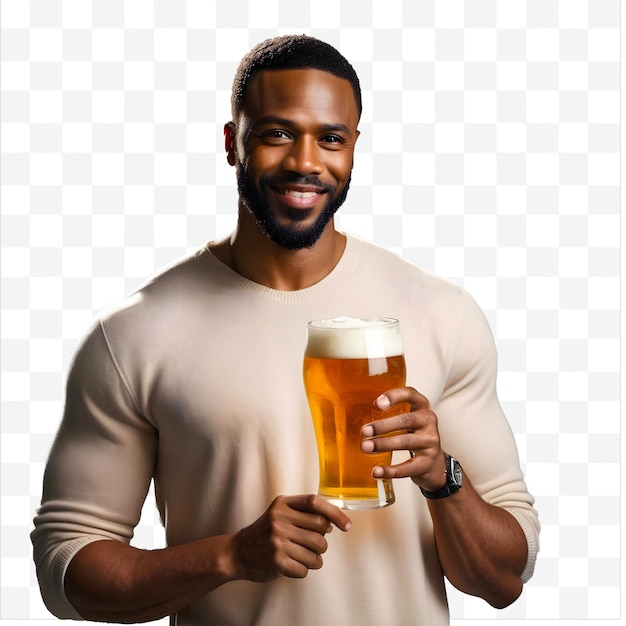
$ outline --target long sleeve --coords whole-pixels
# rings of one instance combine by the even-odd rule
[[[68,380],[66,403],[63,419],[46,466],[42,502],[34,521],[35,525],[32,535],[35,563],[44,601],[49,610],[58,617],[81,619],[66,598],[63,587],[66,568],[77,551],[89,542],[105,539],[129,542],[139,518],[154,469],[157,438],[155,430],[143,416],[110,351],[101,325],[97,324],[87,336],[75,357]]]
[[[129,543],[152,478],[168,546],[176,546],[204,538],[238,531],[258,518],[276,495],[311,493],[318,487],[318,467],[314,434],[302,380],[302,361],[308,320],[340,315],[397,317],[400,321],[407,368],[407,382],[428,396],[438,416],[444,449],[458,458],[484,499],[511,512],[525,530],[529,548],[527,578],[533,570],[538,530],[537,516],[523,481],[514,440],[495,394],[496,356],[494,342],[483,314],[463,289],[411,265],[382,249],[349,237],[342,260],[323,281],[297,292],[275,291],[237,275],[203,248],[156,276],[139,291],[104,313],[79,349],[69,376],[65,414],[46,469],[43,499],[32,536],[41,592],[49,609],[58,617],[79,618],[64,595],[63,581],[68,563],[85,543],[105,539]],[[443,626],[449,622],[445,585],[433,535],[433,524],[424,497],[411,481],[395,480],[396,503],[379,511],[354,512],[351,532],[331,534],[323,568],[303,580],[281,579],[265,585],[243,580],[225,584],[178,612],[174,619],[182,626],[211,623],[233,626],[241,624],[315,626],[320,623],[371,625],[391,622]]]
[[[504,416],[496,393],[497,357],[493,337],[483,313],[467,293],[462,291],[463,298],[458,333],[454,346],[455,352],[445,390],[434,408],[438,416],[443,447],[459,460],[479,493],[488,503],[504,508],[515,517],[525,533],[528,545],[528,561],[522,577],[525,583],[532,575],[538,550],[539,523],[532,496],[528,493],[519,464],[517,447],[510,427]]]

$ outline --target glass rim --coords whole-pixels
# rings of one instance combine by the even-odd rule
[[[349,316],[337,316],[339,317],[317,319],[307,322],[307,327],[322,331],[353,330],[375,328],[384,328],[393,326],[399,324],[399,320],[396,318],[385,316],[357,317]]]

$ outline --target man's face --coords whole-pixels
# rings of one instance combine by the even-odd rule
[[[354,148],[359,133],[357,129],[359,115],[351,83],[321,70],[293,70],[261,71],[249,83],[242,112],[236,122],[236,160],[239,197],[264,232],[274,243],[288,249],[300,249],[314,245],[347,195],[353,161]]]

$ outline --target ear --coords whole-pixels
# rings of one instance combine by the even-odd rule
[[[227,161],[231,166],[235,165],[236,161],[235,133],[235,124],[231,121],[224,125],[224,140],[225,150],[227,154]]]

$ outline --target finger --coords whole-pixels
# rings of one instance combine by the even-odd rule
[[[323,560],[320,555],[303,547],[294,544],[288,552],[281,554],[277,561],[277,569],[279,573],[287,577],[294,578],[305,578],[310,570],[319,570],[323,565]]]
[[[324,537],[324,536],[312,531],[305,531],[296,528],[292,528],[292,531],[285,534],[284,538],[287,539],[292,546],[298,546],[302,549],[315,554],[320,555],[324,554],[328,548],[328,543]]]
[[[348,531],[352,524],[350,518],[339,508],[329,503],[318,495],[312,494],[305,494],[296,496],[289,496],[284,499],[293,509],[309,513],[320,515],[328,521],[344,531]]]
[[[419,423],[413,423],[413,414],[425,411],[430,415],[430,404],[427,398],[411,387],[406,387],[389,390],[376,399],[375,405],[380,411],[385,411],[395,406],[397,414],[397,408],[404,404],[406,408],[405,412],[383,418],[365,425],[361,429],[361,436],[370,437],[382,434],[387,434],[396,430],[403,430],[420,427]]]
[[[415,429],[405,430],[392,435],[380,436],[366,439],[361,442],[361,450],[366,453],[379,453],[400,450],[415,451],[427,450],[431,449],[435,450],[439,448],[440,442],[438,432],[435,428],[420,427]],[[393,429],[394,432],[401,429]]]
[[[405,432],[421,431],[430,427],[436,427],[437,422],[437,418],[434,412],[429,409],[423,409],[421,410],[408,412],[385,418],[367,424],[362,427],[360,433],[362,437],[369,438],[398,433]]]
[[[412,477],[421,473],[420,469],[413,458],[395,465],[375,466],[372,470],[372,477],[376,479],[380,479],[384,478],[388,479]]]
[[[422,449],[405,461],[392,465],[383,465],[375,466],[372,470],[372,477],[376,479],[386,478],[387,479],[411,477],[412,478],[421,477],[430,474],[434,471],[436,476],[438,475],[437,464],[437,458],[441,451],[440,448],[432,448],[428,449]],[[443,467],[440,471],[445,474]]]
[[[285,508],[275,510],[275,519],[286,522],[300,529],[312,531],[320,535],[328,533],[332,527],[331,522],[323,515],[319,513],[314,513],[304,512],[291,507],[288,503],[285,503]]]
[[[323,564],[322,555],[328,550],[328,544],[323,536],[316,532],[306,531],[293,526],[283,530],[280,541],[276,544],[278,549],[275,557],[276,567],[279,573],[289,577],[300,578],[305,577],[309,569],[320,569]]]
[[[410,404],[413,411],[425,408],[430,408],[429,400],[422,394],[413,387],[400,387],[388,391],[378,397],[375,402],[377,408],[383,411],[397,404],[405,402]]]
[[[306,568],[315,570],[320,569],[323,565],[323,559],[320,553],[313,550],[310,550],[302,546],[294,544],[291,551],[290,557],[295,561],[306,567]]]

